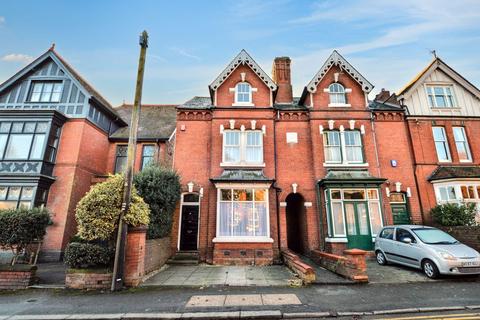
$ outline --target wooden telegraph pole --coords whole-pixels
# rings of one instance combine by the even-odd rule
[[[140,49],[140,54],[138,68],[135,96],[131,119],[129,135],[127,158],[127,164],[123,192],[123,198],[121,212],[118,223],[118,231],[117,235],[113,275],[112,278],[111,291],[115,291],[121,289],[124,283],[125,251],[127,232],[127,226],[123,221],[123,217],[129,209],[131,200],[131,193],[133,181],[133,176],[138,127],[141,105],[143,83],[146,52],[148,45],[148,35],[146,31],[143,31],[139,39]]]

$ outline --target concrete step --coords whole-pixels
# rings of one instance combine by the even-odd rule
[[[198,251],[179,251],[167,261],[167,264],[188,265],[198,265],[199,263],[199,255]]]
[[[199,261],[197,260],[179,260],[169,259],[168,261],[167,259],[167,264],[172,265],[198,265],[199,263]]]

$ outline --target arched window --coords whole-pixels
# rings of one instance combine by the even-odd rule
[[[345,89],[341,84],[337,83],[332,83],[329,87],[329,92],[330,104],[337,105],[346,104],[346,100]]]
[[[252,89],[249,83],[245,82],[241,82],[236,85],[235,94],[235,102],[238,103],[251,103],[252,101]]]

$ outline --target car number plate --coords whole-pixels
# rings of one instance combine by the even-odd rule
[[[465,267],[471,267],[480,266],[480,262],[478,261],[470,261],[466,262],[462,262],[462,266]]]

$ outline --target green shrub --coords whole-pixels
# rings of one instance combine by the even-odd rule
[[[32,243],[35,241],[41,241],[45,235],[47,226],[51,223],[50,215],[47,210],[38,208],[28,209],[20,208],[22,209],[12,209],[0,210],[0,246],[11,250],[14,255],[12,262],[14,264],[19,254],[23,252],[27,245]]]
[[[137,174],[134,178],[134,182],[139,194],[149,206],[151,211],[150,222],[147,235],[149,239],[160,238],[170,235],[175,208],[180,196],[181,188],[179,175],[175,171],[156,165],[150,165]]]
[[[471,203],[460,204],[450,203],[438,205],[431,209],[430,213],[434,221],[439,224],[443,226],[471,226],[476,224],[475,218],[476,212],[475,204]]]
[[[65,251],[64,262],[71,268],[82,268],[102,267],[106,267],[110,266],[114,256],[114,250],[110,248],[97,244],[90,243],[70,242]]]
[[[121,212],[121,208],[123,193],[123,186],[124,180],[122,175],[113,175],[104,182],[94,185],[90,190],[78,203],[76,209],[76,218],[78,226],[78,231],[77,235],[84,240],[112,240],[115,236],[119,217]],[[148,225],[150,211],[148,206],[133,188],[130,208],[124,217],[124,222],[132,226]]]

